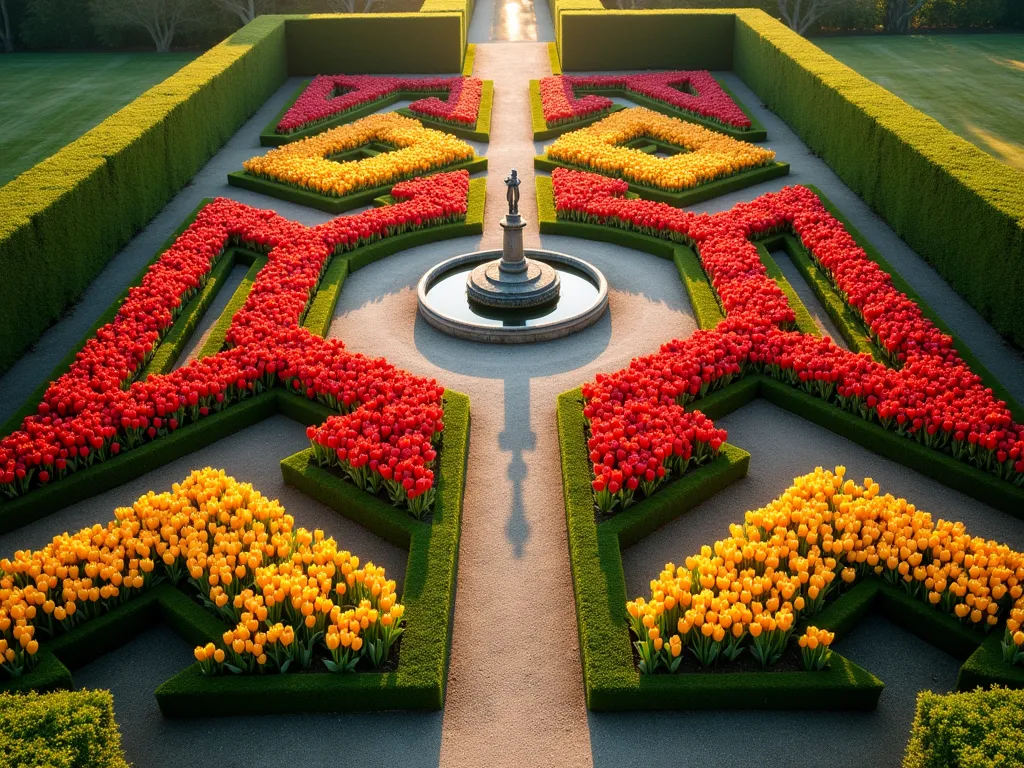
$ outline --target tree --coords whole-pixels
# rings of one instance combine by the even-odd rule
[[[274,0],[214,0],[215,4],[222,9],[239,18],[243,26],[254,20],[259,15],[263,13],[271,12],[275,4]]]
[[[826,12],[830,10],[837,0],[778,0],[778,5],[782,19],[790,28],[803,36]]]
[[[377,0],[328,0],[328,5],[331,12],[338,13],[367,13],[371,11],[372,7],[376,4]]]
[[[620,10],[636,10],[643,9],[646,4],[646,0],[616,0],[616,7]]]
[[[10,15],[7,8],[6,0],[0,0],[0,47],[6,52],[14,52],[14,40],[11,27],[10,19]]]
[[[891,33],[904,34],[909,33],[910,23],[913,17],[925,4],[926,0],[887,0],[884,26],[886,31]]]
[[[123,28],[142,28],[151,36],[158,52],[168,52],[177,33],[183,28],[196,21],[196,8],[194,0],[90,0],[94,24],[100,29],[116,30]]]

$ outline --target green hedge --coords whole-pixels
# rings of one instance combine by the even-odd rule
[[[286,77],[284,26],[274,17],[261,17],[147,92],[53,156],[0,188],[0,327],[0,370],[6,369],[80,295],[116,251],[144,226],[278,87]]]
[[[597,8],[590,11],[591,3],[574,0],[557,1],[556,36],[563,70],[682,69],[726,70],[733,67],[734,10],[720,10],[606,11],[596,2]]]
[[[16,768],[128,768],[121,746],[121,738],[114,717],[113,698],[109,691],[83,691],[66,691],[44,694],[0,694],[0,764]]]
[[[942,695],[924,691],[918,695],[916,713],[903,763],[903,768],[1024,768],[1024,752],[1021,748],[1021,732],[1024,727],[1024,691],[997,689]]]
[[[938,270],[942,277],[998,330],[1018,344],[1024,344],[1024,173],[1000,162],[942,127],[939,123],[842,64],[767,15],[755,10],[738,10],[736,15],[733,69],[770,109],[784,119],[813,151],[817,154],[915,250]]]
[[[442,11],[398,14],[354,14],[278,17],[287,19],[287,57],[289,74],[307,76],[334,73],[458,73],[462,71],[467,14],[464,3],[459,2]]]

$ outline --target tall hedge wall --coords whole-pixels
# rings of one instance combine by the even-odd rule
[[[313,15],[305,17],[290,17],[287,26],[288,74],[307,76],[328,73],[461,73],[465,38],[464,24],[468,25],[467,3],[455,3],[448,12],[434,12],[428,7],[425,12],[406,14],[367,14]]]
[[[947,282],[1004,335],[1024,346],[1024,173],[1004,165],[878,85],[861,76],[759,10],[737,10],[736,15],[733,69],[760,98],[793,128],[800,137],[918,253],[934,266]]]
[[[556,34],[564,70],[605,70],[671,68],[678,69],[731,69],[733,59],[734,11],[729,9],[689,10],[679,9],[635,11],[571,10],[579,0],[556,1]]]
[[[46,160],[0,188],[0,348],[0,370],[6,370],[83,291],[117,251],[167,203],[258,107],[282,84],[286,76],[285,33],[281,17],[261,17],[206,53]]]

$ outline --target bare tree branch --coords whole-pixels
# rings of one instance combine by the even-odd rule
[[[243,26],[254,20],[259,14],[264,13],[271,12],[275,4],[275,0],[213,0],[215,5],[232,14],[238,17]]]
[[[94,23],[99,27],[118,28],[141,28],[146,30],[152,38],[158,52],[168,52],[178,31],[187,24],[196,21],[194,0],[91,0],[90,6],[92,10]]]
[[[14,51],[14,40],[10,25],[10,16],[6,4],[6,0],[0,0],[0,30],[0,45],[4,51],[9,53]]]
[[[339,13],[369,13],[378,0],[328,0],[328,6],[332,12]]]
[[[821,17],[838,4],[842,0],[778,0],[778,5],[782,19],[787,26],[799,34],[803,35],[807,33]]]

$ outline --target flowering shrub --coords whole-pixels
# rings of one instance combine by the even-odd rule
[[[637,107],[617,112],[588,127],[564,134],[545,150],[550,159],[624,179],[632,183],[667,191],[682,191],[724,177],[769,164],[776,158],[773,151],[723,135],[699,125]],[[669,157],[661,157],[620,145],[641,138],[652,138],[687,150]]]
[[[713,330],[699,330],[687,339],[667,342],[658,353],[634,359],[626,369],[601,376],[583,388],[590,430],[596,501],[604,511],[633,500],[629,494],[606,497],[609,473],[621,472],[622,479],[635,478],[638,469],[650,481],[641,490],[648,495],[677,469],[671,465],[681,438],[724,440],[725,435],[697,412],[684,413],[684,405],[751,372],[763,373],[937,451],[941,451],[1018,486],[1024,485],[1024,425],[1014,423],[1005,402],[998,400],[957,353],[951,342],[864,252],[810,190],[796,185],[717,214],[695,214],[664,204],[625,198],[625,181],[557,168],[552,175],[557,215],[560,219],[617,227],[695,247],[727,317]],[[784,231],[792,231],[863,324],[890,365],[839,348],[830,338],[815,338],[790,329],[796,319],[781,289],[768,275],[750,238]]]
[[[416,120],[393,112],[366,117],[306,139],[300,140],[269,151],[266,155],[254,157],[243,164],[246,171],[256,176],[334,197],[341,197],[366,189],[374,189],[474,158],[474,149],[467,143],[441,131],[425,128]],[[335,155],[373,142],[382,142],[395,146],[396,150],[360,160],[341,162],[329,159]]]
[[[579,91],[607,89],[620,89],[662,102],[672,107],[734,128],[747,129],[751,127],[751,121],[707,71],[669,71],[624,75],[562,76],[547,77],[540,80],[540,91],[544,117],[549,126],[561,125],[610,111],[614,103],[609,98],[593,94],[577,97]]]
[[[382,100],[397,93],[412,92],[447,92],[446,100],[432,96],[413,101],[408,108],[415,113],[458,126],[475,126],[479,115],[483,81],[474,77],[415,78],[367,75],[322,75],[315,78],[280,120],[276,128],[278,134],[289,134],[312,127],[357,108]]]
[[[818,614],[829,595],[870,576],[879,576],[914,597],[970,626],[991,630],[1009,613],[1003,650],[1023,656],[1024,633],[1017,632],[1024,603],[1024,555],[1004,545],[970,536],[962,523],[937,520],[904,500],[880,494],[879,486],[868,477],[861,486],[846,478],[844,466],[831,471],[820,469],[797,479],[786,492],[763,508],[746,513],[743,523],[730,526],[729,537],[686,559],[682,567],[669,563],[651,586],[651,596],[627,602],[627,614],[641,662],[640,671],[649,674],[662,667],[676,672],[682,650],[688,647],[701,665],[708,666],[721,657],[731,661],[747,650],[765,667],[781,658],[797,624]],[[828,664],[833,634],[811,626],[798,640],[805,669],[822,669]]]
[[[340,411],[312,435],[320,461],[335,463],[354,476],[380,475],[395,501],[421,516],[432,498],[434,445],[444,426],[440,419],[443,388],[433,380],[411,375],[382,360],[347,352],[341,340],[318,338],[300,325],[330,257],[391,236],[466,219],[469,173],[461,171],[400,183],[391,190],[396,203],[308,228],[270,212],[220,198],[206,206],[173,245],[152,265],[140,285],[131,289],[113,321],[101,327],[79,352],[68,372],[50,385],[33,415],[27,416],[19,430],[0,439],[0,492],[15,497],[168,434],[277,384]],[[225,351],[189,362],[174,372],[137,379],[189,298],[201,290],[218,259],[235,243],[267,253],[269,258],[227,331]]]
[[[33,667],[39,636],[52,637],[72,629],[125,602],[161,580],[190,585],[209,609],[235,628],[224,632],[221,647],[211,642],[194,650],[205,673],[277,671],[310,667],[316,651],[322,651],[329,669],[339,672],[352,671],[363,659],[380,668],[402,631],[404,609],[383,570],[342,550],[322,532],[298,528],[278,501],[265,498],[249,484],[238,483],[221,470],[197,470],[169,492],[145,494],[131,507],[118,508],[106,526],[94,525],[75,534],[63,533],[39,551],[18,551],[12,560],[0,560],[0,642],[6,660],[1,667],[14,677]]]

